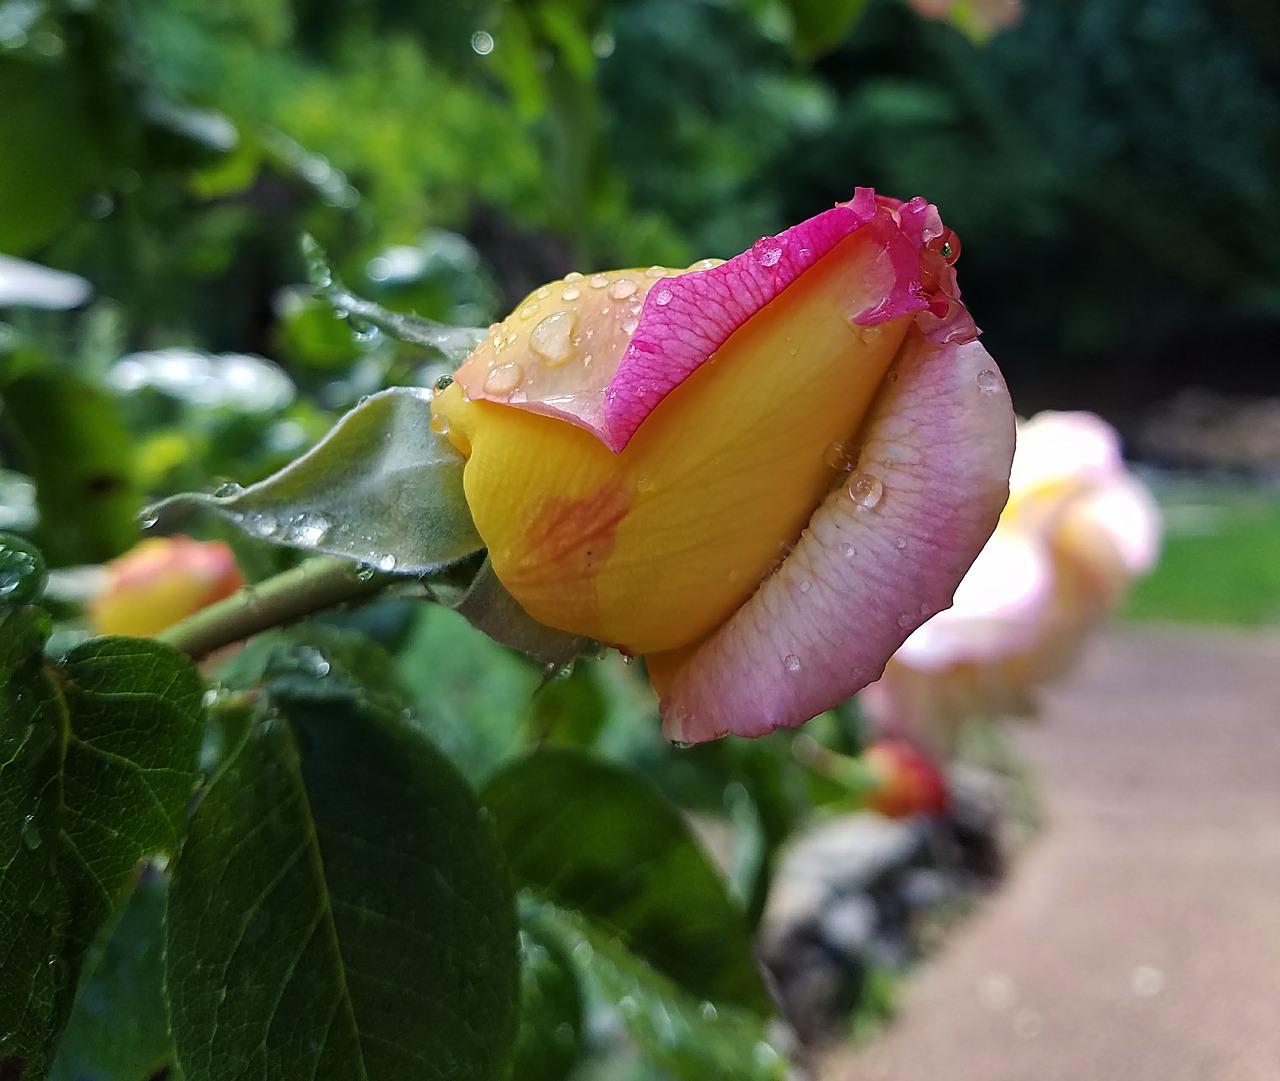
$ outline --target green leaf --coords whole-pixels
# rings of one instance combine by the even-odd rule
[[[630,949],[701,998],[734,1003],[765,1013],[771,1007],[756,967],[744,916],[731,900],[723,882],[676,808],[647,780],[623,768],[570,750],[546,749],[511,764],[489,782],[481,796],[493,814],[499,839],[518,884],[539,890],[557,904],[578,909],[621,937]]]
[[[677,1081],[705,1081],[710,1078],[731,1078],[735,1081],[778,1081],[787,1075],[785,1063],[766,1040],[761,1020],[749,1011],[700,1000],[645,963],[591,921],[528,896],[521,905],[522,924],[541,941],[557,941],[570,958],[590,997],[614,1007],[631,1035],[647,1056]]]
[[[785,0],[791,13],[793,26],[792,41],[795,52],[806,60],[812,60],[832,50],[844,41],[867,5],[867,0]]]
[[[115,400],[75,378],[59,374],[34,374],[17,378],[0,390],[3,401],[3,420],[12,433],[25,468],[36,484],[39,525],[34,538],[52,566],[98,562],[113,558],[135,542],[138,535],[137,509],[141,500],[133,479],[133,436],[127,431]]]
[[[180,508],[209,507],[258,538],[300,549],[351,558],[383,570],[417,574],[436,573],[484,547],[473,525],[462,487],[463,457],[449,441],[430,429],[430,394],[421,388],[400,387],[375,394],[346,414],[319,444],[276,474],[250,487],[223,494],[185,494],[166,500],[147,512],[160,517]]]
[[[60,959],[69,902],[59,883],[55,859],[49,854],[56,844],[61,795],[59,768],[66,737],[65,709],[44,667],[41,649],[51,627],[47,615],[34,608],[0,609],[0,947],[4,976],[0,981],[0,1078],[40,1077],[50,1056],[53,1039],[69,1008],[65,963]]]
[[[175,1061],[163,983],[163,920],[167,880],[154,872],[144,872],[107,940],[95,948],[50,1074],[52,1081],[147,1081]]]
[[[258,722],[228,757],[194,813],[187,842],[174,865],[168,916],[168,981],[179,1062],[187,1079],[261,1078],[498,1081],[508,1065],[515,1036],[519,980],[512,892],[488,821],[468,786],[444,757],[407,724],[389,694],[368,695],[352,683],[340,657],[305,644],[269,665],[260,695]]]
[[[76,983],[90,945],[130,887],[137,864],[145,855],[174,852],[195,780],[203,687],[187,659],[157,642],[100,638],[76,649],[55,669],[40,652],[48,630],[48,618],[30,607],[0,612],[0,948],[5,978],[0,983],[0,1077],[42,1077],[69,1013]]]
[[[513,1081],[564,1081],[580,1055],[583,1018],[583,1003],[578,979],[569,955],[559,941],[526,924],[520,932],[521,954],[521,1004],[519,1033],[512,1077]]]
[[[0,55],[0,100],[6,103],[0,118],[0,198],[0,251],[23,256],[48,240],[74,216],[81,201],[105,171],[98,147],[99,135],[82,98],[82,89],[69,65],[26,61]]]

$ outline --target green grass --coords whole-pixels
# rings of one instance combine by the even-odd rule
[[[1123,614],[1127,619],[1252,625],[1280,624],[1280,493],[1202,482],[1161,485],[1156,491],[1165,514],[1166,536],[1160,563],[1151,575],[1137,583]]]

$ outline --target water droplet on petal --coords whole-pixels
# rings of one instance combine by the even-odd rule
[[[842,554],[846,559],[853,559],[857,554],[857,549],[852,543],[844,543],[841,548]]]
[[[599,289],[603,288],[608,284],[609,280],[605,274],[600,273],[595,275],[590,279],[589,283],[592,288]]]
[[[581,294],[579,287],[570,285],[563,290],[561,299],[567,302],[578,299]]]
[[[519,387],[524,378],[524,371],[522,366],[514,361],[499,366],[490,371],[484,381],[483,387],[485,394],[499,396],[509,395]]]
[[[429,422],[429,425],[432,431],[440,435],[447,435],[450,427],[448,417],[440,414],[433,414]]]
[[[624,332],[628,334],[633,334],[638,326],[638,320],[635,316],[630,316],[623,320],[621,325]]]
[[[530,334],[530,348],[549,367],[556,367],[566,362],[573,354],[575,350],[572,337],[576,322],[576,314],[570,311],[560,311],[547,316],[534,327]]]
[[[898,537],[895,542],[895,548],[900,551],[904,550],[907,545],[907,541],[905,537]]]
[[[787,671],[793,673],[799,671],[801,665],[801,661],[798,655],[793,653],[787,655],[784,659],[784,665]]]
[[[583,281],[584,275],[580,272],[575,271],[567,273],[563,279],[565,283],[571,283]]]
[[[646,277],[653,279],[659,279],[666,276],[667,272],[666,268],[656,265],[649,267],[645,273]]]
[[[635,282],[628,278],[621,278],[612,283],[607,293],[612,299],[619,300],[625,299],[636,292],[637,286]]]
[[[782,254],[782,246],[776,237],[762,237],[753,244],[753,251],[759,264],[763,267],[773,267],[779,262]]]
[[[869,509],[876,507],[881,501],[883,494],[883,485],[879,478],[869,473],[859,473],[852,478],[848,487],[849,495],[859,506]]]
[[[668,288],[661,288],[655,296],[655,304],[659,306],[665,306],[670,303],[673,297],[672,291]]]
[[[723,264],[724,260],[716,258],[705,258],[690,265],[689,271],[701,271],[708,270]]]
[[[983,369],[978,373],[976,379],[979,390],[985,393],[996,393],[1002,388],[1002,381],[998,373],[991,369]]]
[[[811,581],[807,580],[803,580],[799,585],[799,589],[802,594],[808,593],[812,587]]]
[[[852,454],[849,447],[839,442],[832,442],[824,453],[824,462],[830,467],[838,471],[851,472],[856,464],[856,450]]]
[[[898,618],[897,622],[899,627],[904,630],[912,628],[914,621],[913,617],[907,613],[903,613]]]
[[[536,291],[535,296],[539,299],[545,299],[549,297],[551,292],[550,287],[543,285]]]
[[[536,302],[530,302],[520,309],[519,318],[523,320],[527,320],[537,313],[539,306]]]

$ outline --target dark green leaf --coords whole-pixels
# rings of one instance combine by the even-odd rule
[[[39,526],[35,538],[52,566],[97,562],[113,558],[134,543],[138,535],[137,509],[141,500],[132,476],[134,439],[127,430],[115,401],[100,391],[76,379],[62,375],[34,374],[16,379],[1,390],[4,420],[15,438],[26,470],[36,483]]]
[[[86,967],[86,975],[61,1042],[51,1075],[52,1081],[147,1081],[175,1061],[163,983],[163,919],[167,880],[153,872],[145,872],[106,941],[95,948]]]
[[[432,431],[429,394],[418,388],[396,388],[373,395],[344,416],[327,436],[309,452],[260,483],[222,495],[188,494],[174,497],[151,509],[153,516],[195,506],[211,507],[252,535],[296,548],[347,557],[384,570],[419,574],[434,573],[481,549],[462,489],[463,458],[447,439]]]
[[[559,940],[542,934],[539,928],[525,925],[520,932],[522,972],[520,1026],[512,1078],[521,1081],[562,1081],[573,1067],[580,1053],[583,1004],[578,981],[571,959]]]
[[[786,1075],[785,1063],[767,1041],[759,1017],[739,1008],[701,1001],[654,969],[589,920],[540,901],[526,899],[521,911],[522,923],[543,941],[557,941],[569,956],[591,998],[614,1007],[633,1038],[649,1058],[678,1081],[705,1081],[711,1077],[740,1081],[778,1081]]]
[[[189,661],[159,643],[127,639],[96,639],[74,650],[57,670],[40,655],[48,621],[32,609],[17,608],[0,615],[0,955],[6,959],[0,990],[0,1076],[42,1076],[71,1007],[72,996],[89,947],[130,886],[138,862],[147,855],[174,852],[193,787],[200,731],[202,686]]]
[[[0,1078],[40,1077],[48,1061],[54,1036],[69,1009],[65,968],[61,955],[68,903],[59,883],[55,860],[50,854],[55,847],[61,796],[59,768],[66,736],[65,708],[45,669],[40,651],[49,632],[49,618],[35,608],[0,609],[0,950],[4,975],[0,982]]]
[[[352,684],[336,652],[332,662],[313,645],[302,645],[294,665],[278,654],[267,670],[259,723],[228,758],[194,814],[188,839],[174,867],[168,922],[168,964],[175,1039],[187,1080],[249,1078],[490,1081],[504,1076],[515,1037],[518,978],[513,898],[490,827],[469,788],[445,759],[406,723],[387,695],[370,696]]]
[[[770,1007],[754,961],[751,941],[742,912],[730,900],[725,885],[675,807],[646,778],[571,750],[542,750],[507,767],[487,784],[482,797],[493,814],[500,840],[518,884],[540,890],[555,903],[580,910],[621,936],[630,949],[698,996],[766,1011]]]

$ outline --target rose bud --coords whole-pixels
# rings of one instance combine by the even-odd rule
[[[106,566],[107,584],[89,605],[90,622],[98,633],[143,637],[153,635],[201,609],[232,594],[245,583],[230,546],[222,542],[201,542],[182,536],[147,538]]]
[[[645,657],[670,740],[693,743],[733,732],[753,736],[806,721],[876,678],[895,649],[924,619],[948,605],[957,584],[995,526],[1006,497],[1015,419],[1004,383],[959,298],[953,266],[959,243],[923,198],[903,203],[858,188],[855,197],[722,263],[569,276],[534,292],[477,348],[433,401],[433,423],[466,457],[464,492],[498,579],[526,611],[541,622]]]

